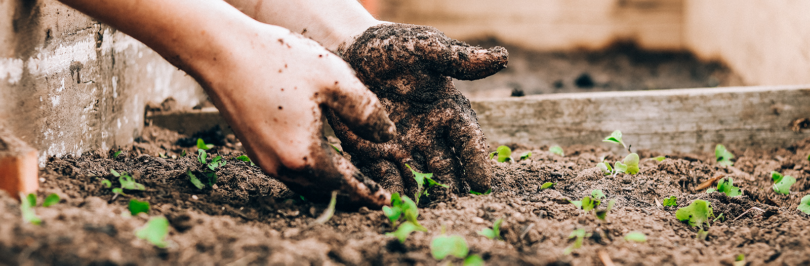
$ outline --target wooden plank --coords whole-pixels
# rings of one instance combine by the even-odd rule
[[[13,197],[18,198],[21,193],[34,193],[38,188],[38,174],[37,151],[21,140],[15,137],[8,131],[0,127],[0,188],[8,193]]]
[[[472,102],[480,123],[490,143],[494,145],[513,143],[522,143],[538,145],[550,145],[599,144],[604,137],[614,130],[623,130],[625,141],[637,148],[648,149],[664,152],[710,152],[718,142],[734,149],[785,147],[795,141],[810,137],[810,130],[794,133],[790,128],[791,122],[797,119],[810,117],[810,86],[779,86],[775,87],[733,87],[706,89],[682,89],[651,91],[600,92],[594,93],[541,95],[517,98],[485,100]]]
[[[518,143],[534,145],[551,145],[602,144],[601,140],[615,130],[622,130],[625,141],[637,148],[666,152],[711,152],[716,144],[723,144],[733,149],[786,147],[795,141],[810,137],[810,130],[795,132],[790,129],[791,122],[797,119],[810,118],[810,85],[805,86],[737,87],[698,89],[685,89],[537,95],[517,98],[505,98],[472,101],[473,108],[477,113],[482,128],[491,145]],[[205,110],[181,113],[157,114],[147,117],[156,125],[190,134],[218,125],[226,125],[214,108]],[[330,134],[331,129],[325,129],[326,134]]]

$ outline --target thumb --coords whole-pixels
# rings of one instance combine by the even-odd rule
[[[506,49],[502,47],[497,47],[486,49],[475,46],[471,46],[462,42],[453,40],[445,52],[447,54],[446,61],[441,64],[442,68],[437,70],[444,75],[463,80],[474,80],[484,78],[494,74],[503,69],[506,68],[508,60],[508,53]]]
[[[364,139],[375,142],[380,143],[393,139],[396,135],[396,128],[393,122],[389,118],[387,113],[375,95],[371,92],[356,78],[352,76],[343,82],[335,81],[334,85],[328,87],[324,90],[325,94],[322,102],[338,116],[342,122],[346,124],[352,132]]]

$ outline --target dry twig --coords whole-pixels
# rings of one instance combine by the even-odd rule
[[[598,250],[598,255],[602,263],[606,266],[614,266],[614,264],[608,254],[604,250],[600,250],[599,252]]]

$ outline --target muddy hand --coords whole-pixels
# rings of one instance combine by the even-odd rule
[[[489,189],[491,177],[490,163],[487,159],[487,144],[469,102],[454,86],[451,78],[471,80],[487,77],[506,67],[508,56],[507,50],[501,47],[486,49],[471,46],[448,37],[432,27],[388,23],[371,27],[356,39],[353,43],[338,50],[357,72],[357,76],[379,97],[397,128],[398,136],[386,143],[375,143],[364,140],[333,112],[328,113],[328,117],[346,152],[352,155],[352,161],[364,172],[392,192],[402,192],[414,196],[416,184],[406,164],[421,172],[430,172],[438,182],[449,185],[450,189],[436,188],[430,196],[445,197],[451,192],[466,193],[470,190],[483,192]]]

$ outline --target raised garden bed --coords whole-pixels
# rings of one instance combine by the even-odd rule
[[[639,175],[601,175],[595,166],[604,155],[608,161],[622,160],[624,154],[600,145],[601,138],[592,140],[592,145],[564,146],[565,156],[550,154],[547,146],[512,145],[516,152],[533,151],[529,160],[494,164],[495,178],[490,195],[463,195],[449,202],[433,202],[423,198],[418,221],[430,231],[413,233],[403,244],[384,234],[395,229],[380,210],[339,211],[323,225],[313,223],[327,205],[310,203],[289,192],[283,185],[262,174],[257,167],[233,158],[241,155],[238,142],[227,137],[208,153],[223,156],[229,163],[217,169],[216,187],[197,188],[190,182],[186,172],[203,169],[192,149],[173,145],[183,136],[160,128],[147,128],[139,142],[115,157],[114,151],[86,154],[79,158],[51,159],[40,175],[42,179],[39,201],[52,192],[62,196],[60,204],[34,209],[43,222],[39,225],[24,223],[17,200],[0,192],[0,258],[6,264],[138,264],[256,265],[271,264],[330,264],[369,265],[462,263],[460,259],[437,261],[430,254],[430,241],[441,233],[464,236],[472,254],[478,254],[490,265],[545,264],[599,265],[605,256],[618,265],[732,265],[739,254],[744,254],[747,265],[801,265],[810,263],[810,218],[796,209],[799,199],[810,192],[810,140],[799,141],[784,147],[766,150],[729,148],[736,155],[734,169],[717,165],[713,154],[662,153],[642,150]],[[675,211],[698,199],[710,201],[715,214],[726,217],[711,223],[706,240],[695,239],[698,230],[675,218]],[[595,188],[617,202],[605,222],[567,202],[590,195]],[[150,217],[165,216],[170,223],[167,248],[161,248],[136,237],[135,231],[144,226]],[[718,174],[729,175],[743,191],[743,195],[731,198],[722,193],[695,192],[692,188]],[[127,196],[117,196],[100,179],[112,180],[113,187],[120,185],[109,170],[126,171],[147,188],[143,191],[127,191]],[[771,170],[797,178],[789,195],[777,195],[772,189]],[[503,217],[502,240],[490,240],[476,233]],[[565,256],[563,251],[575,241],[568,236],[576,229],[583,229],[592,236],[584,238],[582,247]],[[130,215],[127,206],[131,198],[147,201],[152,205],[149,214]],[[646,243],[627,242],[623,237],[633,230],[646,234]],[[663,207],[658,204],[670,196],[676,196],[678,207]],[[557,182],[552,188],[540,190],[544,182]],[[662,155],[669,157],[661,162],[650,158]],[[626,142],[633,143],[633,137],[625,137]]]

